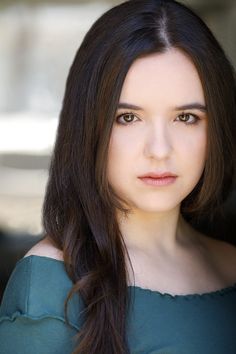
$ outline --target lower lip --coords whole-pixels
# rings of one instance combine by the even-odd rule
[[[174,183],[177,177],[171,176],[167,176],[169,177],[155,178],[148,177],[144,177],[138,178],[141,180],[146,184],[152,186],[165,186],[170,185]]]

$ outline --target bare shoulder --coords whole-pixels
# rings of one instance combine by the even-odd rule
[[[216,266],[225,278],[227,280],[232,282],[232,283],[236,282],[236,246],[228,242],[211,238],[205,235],[201,235],[202,239],[206,246]]]
[[[24,258],[29,256],[32,255],[43,256],[56,259],[59,260],[63,260],[63,255],[62,251],[56,248],[47,236],[44,239],[40,241],[36,244],[25,254]]]

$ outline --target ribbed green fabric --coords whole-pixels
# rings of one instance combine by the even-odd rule
[[[236,284],[220,290],[203,294],[177,295],[163,294],[159,292],[130,285],[127,289],[132,296],[132,301],[127,313],[127,336],[131,354],[236,354]],[[0,354],[71,354],[74,347],[74,339],[83,322],[83,301],[78,296],[74,296],[69,306],[68,318],[70,326],[66,325],[64,314],[64,302],[72,284],[65,270],[63,262],[46,257],[36,256],[29,256],[18,261],[6,288],[0,310]]]

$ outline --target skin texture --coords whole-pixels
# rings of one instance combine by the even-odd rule
[[[180,51],[173,48],[162,54],[153,54],[136,60],[131,67],[125,79],[120,98],[120,103],[127,103],[140,107],[139,109],[118,109],[114,123],[109,147],[108,162],[108,180],[111,186],[131,210],[127,217],[118,212],[117,214],[121,231],[127,246],[134,270],[136,283],[142,287],[156,289],[171,293],[182,292],[194,292],[220,288],[226,282],[209,251],[207,237],[195,231],[183,218],[180,213],[180,206],[183,199],[194,189],[202,174],[205,166],[207,145],[207,112],[198,108],[180,109],[183,105],[198,104],[205,107],[205,101],[202,86],[196,68],[187,56]],[[161,173],[167,171],[177,175],[177,179],[173,184],[166,186],[152,186],[144,184],[138,177],[150,172]],[[130,268],[128,275],[132,278]]]
[[[175,49],[171,49],[163,54],[153,54],[135,61],[127,74],[120,97],[120,102],[133,104],[142,108],[141,110],[120,109],[117,113],[117,117],[114,123],[110,142],[108,162],[108,181],[117,194],[123,198],[131,209],[131,213],[128,219],[121,219],[121,226],[128,242],[133,242],[141,248],[145,248],[155,244],[171,247],[177,242],[178,230],[180,223],[179,209],[182,201],[193,189],[201,177],[205,165],[207,142],[207,114],[198,109],[175,109],[177,107],[193,103],[199,103],[205,105],[204,94],[198,74],[192,62],[182,53]],[[158,187],[145,185],[138,177],[151,171],[158,173],[169,171],[179,176],[172,185]],[[193,116],[197,114],[198,120]]]

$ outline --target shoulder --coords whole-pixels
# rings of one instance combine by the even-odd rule
[[[12,321],[17,318],[36,320],[44,319],[57,319],[64,322],[65,318],[64,307],[67,297],[73,286],[73,282],[69,277],[67,273],[63,262],[49,257],[34,255],[30,255],[17,262],[16,266],[11,275],[4,293],[0,309],[0,321]],[[73,301],[69,301],[69,314],[68,318],[71,325],[78,329],[80,325],[80,320],[77,316],[83,306],[81,297],[73,296]]]
[[[81,324],[80,319],[78,315],[81,308],[81,303],[78,297],[74,299],[73,304],[69,304],[68,322],[70,326],[66,325],[64,309],[65,300],[71,288],[72,284],[65,271],[64,267],[64,263],[54,259],[40,256],[31,255],[18,261],[5,290],[0,308],[0,337],[5,339],[0,342],[0,353],[14,353],[17,347],[17,353],[21,354],[32,353],[32,351],[38,353],[72,353],[73,337],[80,328]]]
[[[9,315],[20,311],[21,314],[34,317],[41,316],[47,313],[55,314],[59,316],[63,316],[63,302],[65,299],[72,286],[72,282],[69,278],[64,267],[64,263],[52,258],[41,256],[30,255],[18,261],[8,281],[3,297],[1,309],[5,314]]]
[[[225,278],[225,282],[229,284],[232,283],[236,283],[236,246],[228,242],[221,240],[215,239],[205,235],[201,234],[201,238],[206,247],[211,258],[216,268],[221,273],[223,278]]]
[[[29,250],[24,257],[17,262],[13,271],[8,281],[3,297],[1,307],[1,313],[12,314],[15,312],[20,311],[21,314],[29,316],[42,316],[45,311],[49,313],[55,313],[59,316],[63,316],[62,310],[63,308],[63,302],[65,299],[72,286],[72,281],[68,276],[64,264],[62,254],[46,237]]]
[[[47,236],[42,240],[40,241],[36,244],[25,254],[24,258],[32,255],[41,256],[52,258],[54,259],[63,261],[63,252],[54,246],[51,240]]]

